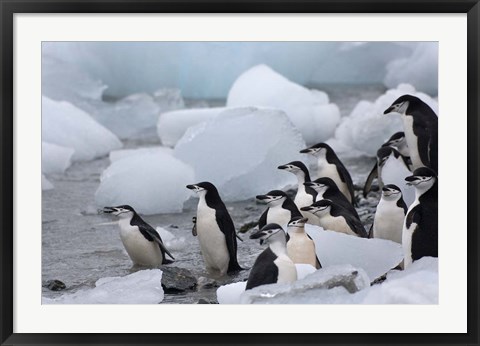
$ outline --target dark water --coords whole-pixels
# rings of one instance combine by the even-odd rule
[[[94,199],[94,194],[99,184],[100,175],[109,165],[109,158],[102,158],[93,161],[73,164],[63,175],[49,176],[49,180],[54,184],[55,189],[42,192],[42,281],[56,279],[63,281],[67,287],[65,291],[56,292],[43,288],[42,295],[51,298],[83,288],[94,287],[95,282],[102,277],[124,276],[133,272],[131,262],[122,245],[116,225],[99,225],[113,220],[103,215],[98,215]],[[197,199],[187,201],[182,213],[147,216],[143,218],[154,227],[160,226],[172,233],[177,238],[185,238],[180,247],[171,250],[177,261],[172,265],[190,270],[195,277],[209,277],[204,269],[198,241],[191,233],[192,224],[191,219],[195,214]],[[338,105],[343,115],[348,115],[359,100],[374,100],[383,92],[383,88],[376,86],[321,86],[329,93],[331,101]],[[238,229],[246,223],[258,220],[265,207],[252,200],[226,204]],[[355,184],[362,186],[374,162],[372,158],[364,157],[349,158],[343,157],[344,163],[351,173]],[[203,288],[184,294],[166,294],[163,303],[196,303],[201,298],[211,301],[216,300],[215,288]],[[242,235],[243,241],[238,244],[238,256],[240,264],[245,268],[249,268],[263,248],[255,241],[248,239],[248,234]],[[374,193],[372,198],[360,200],[359,212],[368,230],[377,200]],[[123,142],[126,148],[159,145],[159,139],[153,135],[148,138]],[[249,271],[244,271],[235,277],[226,279],[218,284],[232,281],[245,280]]]

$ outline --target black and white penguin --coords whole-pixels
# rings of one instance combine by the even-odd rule
[[[358,218],[359,218],[358,214],[355,208],[347,199],[344,194],[340,191],[335,183],[332,179],[327,177],[322,177],[324,178],[319,178],[312,182],[303,183],[307,186],[311,187],[317,192],[316,201],[324,199],[328,199],[343,207],[348,210]]]
[[[339,189],[352,204],[355,202],[354,189],[352,179],[348,171],[338,157],[333,149],[327,143],[319,143],[308,148],[301,150],[300,153],[307,153],[313,155],[317,160],[317,178],[328,177],[334,181]]]
[[[277,283],[287,283],[297,281],[297,273],[295,265],[287,254],[286,243],[286,236],[284,231],[280,225],[272,223],[265,226],[260,230],[254,233],[249,237],[252,239],[260,239],[260,244],[266,243],[270,246],[262,252],[257,258],[252,268],[247,281],[246,290],[263,285]]]
[[[197,184],[187,185],[187,188],[196,192],[199,196],[199,200],[195,224],[195,231],[198,237],[203,258],[208,272],[214,275],[222,276],[226,274],[242,270],[237,261],[237,241],[235,228],[232,220],[225,205],[221,199],[215,186],[209,182],[202,182]]]
[[[174,258],[165,246],[160,236],[156,230],[142,219],[131,206],[127,205],[112,207],[104,207],[100,212],[107,214],[111,214],[119,217],[120,237],[127,252],[132,261],[136,265],[143,266],[156,267],[162,264],[169,264],[174,262],[166,258],[167,253],[173,260]]]
[[[323,200],[316,202],[310,206],[300,208],[315,215],[318,220],[317,224],[326,230],[329,230],[347,234],[357,236],[364,238],[368,238],[368,235],[360,220],[355,217],[354,215],[344,208],[329,200],[323,199]]]
[[[438,179],[436,174],[433,170],[426,167],[422,167],[415,170],[412,176],[406,178],[407,182],[415,187],[416,195],[415,200],[408,210],[403,227],[402,242],[404,253],[404,267],[407,268],[414,261],[426,256],[438,257]]]
[[[372,232],[373,238],[377,238],[389,240],[402,244],[402,233],[405,216],[407,212],[407,207],[402,197],[402,193],[399,187],[392,184],[384,186],[382,190],[382,196],[377,206],[372,227]]]
[[[306,166],[302,162],[298,161],[294,161],[287,164],[279,166],[278,169],[293,173],[297,177],[298,187],[294,202],[299,209],[303,208],[302,207],[311,205],[316,199],[316,191],[311,188],[304,185],[305,182],[309,182],[311,181],[309,172]],[[308,218],[309,215],[302,213],[302,215]]]
[[[382,146],[383,147],[387,146],[395,148],[397,151],[409,161],[410,161],[410,154],[408,146],[406,139],[405,134],[402,130],[401,132],[397,132],[390,137]]]
[[[318,269],[322,267],[315,251],[315,244],[305,231],[305,223],[307,222],[307,218],[299,217],[295,217],[287,224],[287,253],[291,260],[296,264],[309,264]]]
[[[398,152],[395,148],[386,146],[387,147],[381,147],[377,152],[377,162],[367,178],[363,191],[364,196],[366,197],[371,189],[371,186],[374,179],[377,178],[380,189],[382,189],[384,185],[391,184],[399,186],[403,194],[403,197],[408,207],[413,202],[415,193],[413,188],[408,186],[405,181],[406,177],[411,175],[407,159]]]
[[[303,217],[296,205],[286,193],[282,191],[278,190],[273,190],[264,195],[257,195],[256,197],[257,199],[266,203],[268,208],[264,212],[261,216],[258,225],[259,229],[263,228],[267,224],[272,223],[276,223],[282,225],[286,225],[292,218],[297,217]]]
[[[437,173],[438,167],[438,118],[434,111],[424,102],[417,97],[410,95],[403,95],[396,100],[389,108],[384,111],[384,114],[397,113],[401,115],[403,123],[406,140],[408,145],[413,168],[414,170],[423,167],[430,167]]]

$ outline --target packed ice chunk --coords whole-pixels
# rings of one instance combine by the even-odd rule
[[[410,94],[418,97],[425,102],[438,114],[438,102],[424,93],[417,92],[413,86],[406,84],[400,84],[397,88],[388,90],[385,94],[381,95],[375,102],[371,102],[363,100],[358,103],[348,117],[344,117],[335,132],[335,138],[347,147],[356,149],[359,152],[371,156],[375,156],[377,151],[386,140],[396,132],[403,131],[403,125],[399,114],[394,114],[384,115],[383,112],[399,97],[405,94]]]
[[[42,183],[41,181],[42,186],[42,190],[50,190],[54,188],[53,184],[46,178],[44,174],[42,174]]]
[[[386,66],[387,72],[383,82],[387,87],[392,88],[401,83],[408,83],[413,85],[416,89],[431,95],[438,95],[438,87],[438,42],[421,42],[414,46],[412,54],[407,57],[401,57],[389,62]]]
[[[72,157],[72,161],[86,161],[106,155],[112,150],[121,148],[122,144],[116,136],[104,127],[98,123],[87,113],[67,102],[60,102],[54,101],[46,97],[42,97],[42,140],[51,143],[66,147],[73,148],[75,151]]]
[[[361,269],[356,268],[350,265],[338,265],[320,269],[304,278],[293,283],[285,284],[274,284],[259,286],[241,293],[240,302],[246,304],[326,304],[351,303],[353,297],[353,293],[370,288],[370,281],[368,275]]]
[[[211,119],[227,109],[224,107],[216,107],[212,108],[203,108],[189,109],[166,112],[161,114],[158,120],[157,127],[157,133],[163,145],[173,147],[180,139],[184,135],[188,128]]]
[[[102,174],[100,185],[95,194],[95,201],[98,206],[113,206],[126,204],[132,206],[138,213],[149,215],[151,214],[181,212],[184,201],[190,197],[190,192],[184,187],[194,181],[194,173],[191,167],[167,153],[157,151],[128,156],[113,162]]]
[[[109,155],[109,159],[112,163],[121,159],[132,156],[136,156],[149,153],[156,154],[154,153],[162,154],[166,154],[173,155],[173,149],[165,147],[159,146],[152,147],[145,147],[133,149],[124,149],[111,151]]]
[[[187,244],[186,240],[184,236],[177,237],[171,232],[162,227],[157,227],[156,230],[159,234],[162,239],[162,240],[167,248],[172,251],[178,251],[186,248]]]
[[[219,191],[222,198],[227,201],[236,201],[245,200],[273,189],[280,189],[295,182],[295,177],[290,174],[285,174],[277,169],[279,165],[295,160],[303,160],[299,152],[305,145],[300,133],[294,127],[284,112],[273,109],[264,109],[253,107],[244,107],[227,110],[210,120],[189,128],[185,134],[175,147],[174,156],[190,165],[195,171],[195,178],[192,182],[209,181],[215,185]]]
[[[56,299],[42,298],[42,304],[156,304],[161,303],[164,297],[164,292],[161,284],[162,272],[160,269],[146,269],[121,277],[108,277],[99,279],[96,283],[94,288],[81,290],[71,294],[65,294]]]
[[[126,138],[137,137],[144,134],[148,129],[154,129],[158,120],[160,113],[174,109],[183,108],[184,104],[180,91],[176,89],[163,89],[157,91],[152,95],[145,93],[139,93],[130,95],[114,103],[104,103],[95,110],[92,115],[101,123],[121,138]]]
[[[303,278],[316,271],[317,269],[313,266],[309,264],[302,264],[296,263],[295,266],[296,266],[297,274],[297,280],[303,279]]]
[[[337,106],[329,102],[327,94],[317,90],[311,90],[292,82],[265,65],[258,65],[251,68],[238,77],[228,93],[227,106],[256,106],[271,107],[283,110],[301,133],[307,144],[322,142],[333,136],[340,119],[340,112]]]
[[[46,174],[59,173],[63,173],[71,164],[71,159],[74,152],[72,148],[61,146],[54,144],[46,142],[42,142],[42,172]]]
[[[364,304],[438,304],[439,300],[438,258],[428,257],[424,257],[414,262],[405,271],[393,271],[388,274],[386,279],[382,284],[373,286],[367,291],[365,295],[360,295],[361,299],[360,302]]]
[[[396,267],[403,259],[403,250],[401,245],[390,240],[361,238],[333,231],[324,230],[318,226],[306,224],[305,228],[310,237],[314,240],[317,256],[323,268],[327,268],[334,265],[349,264],[357,268],[361,268],[365,271],[372,281],[388,272],[391,269]]]

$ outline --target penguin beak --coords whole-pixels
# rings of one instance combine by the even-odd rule
[[[117,209],[113,207],[104,207],[103,209],[99,209],[98,212],[98,214],[110,214],[116,211],[117,211]]]
[[[256,232],[251,234],[249,238],[252,239],[258,239],[266,235],[262,230],[257,230]],[[260,243],[262,246],[263,242],[263,239],[260,239]]]
[[[301,208],[300,209],[300,210],[305,211],[310,211],[314,209],[312,206],[306,206]]]
[[[289,168],[288,165],[283,165],[276,167],[281,170],[284,170]]]
[[[270,198],[266,195],[258,195],[257,194],[256,199],[261,200],[266,200]]]
[[[407,181],[406,185],[410,186],[415,185],[416,185],[417,179],[417,177],[412,175],[413,176],[409,176],[405,178],[406,183]]]
[[[383,114],[385,115],[390,113],[394,111],[395,107],[393,105],[391,106],[385,110]]]
[[[196,189],[196,185],[192,185],[194,184],[191,185],[187,185],[186,188],[191,190],[195,190]]]
[[[300,153],[305,154],[311,153],[315,151],[314,150],[310,148],[308,148],[300,150]]]

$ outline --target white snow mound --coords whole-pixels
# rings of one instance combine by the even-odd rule
[[[159,269],[150,269],[136,272],[123,277],[108,277],[97,280],[95,288],[78,291],[72,294],[67,294],[55,299],[42,298],[42,303],[47,304],[158,304],[164,299],[164,293],[161,285],[162,271]]]
[[[73,148],[75,151],[72,157],[72,161],[86,161],[106,155],[112,150],[121,148],[122,144],[116,136],[97,122],[87,113],[67,102],[56,102],[46,97],[42,97],[42,140],[51,143],[61,146]]]
[[[280,165],[295,160],[302,160],[299,152],[305,145],[300,134],[294,127],[284,112],[273,109],[262,109],[254,107],[245,107],[227,110],[210,120],[190,128],[176,145],[174,152],[174,156],[185,162],[195,169],[195,178],[191,183],[206,181],[213,183],[226,201],[236,201],[245,200],[273,189],[280,189],[296,180],[292,174],[284,174],[276,168]]]
[[[50,143],[42,142],[42,172],[46,174],[59,173],[63,173],[71,164],[71,159],[74,152],[72,148],[65,147]]]
[[[326,93],[316,90],[310,90],[289,80],[265,65],[258,65],[249,69],[237,78],[229,92],[227,100],[227,106],[259,106],[276,108],[284,111],[301,133],[307,144],[322,142],[333,136],[336,127],[340,120],[340,111],[336,105],[329,103],[329,99]]]
[[[191,184],[194,180],[193,170],[187,165],[167,153],[157,152],[148,152],[143,154],[128,156],[114,162],[102,173],[100,185],[95,194],[95,199],[98,206],[113,206],[126,204],[131,206],[138,212],[147,215],[161,213],[181,212],[185,201],[191,195],[185,186]]]

